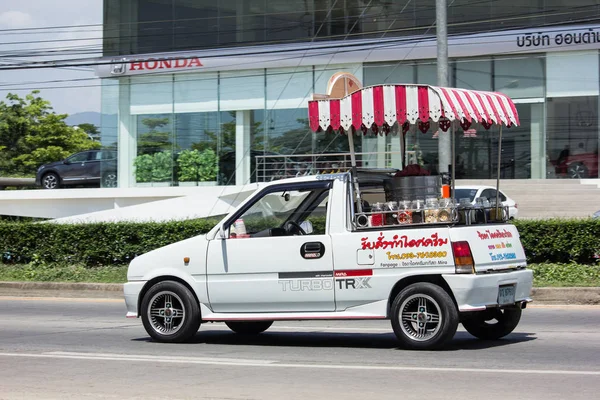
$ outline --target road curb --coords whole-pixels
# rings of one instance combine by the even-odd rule
[[[35,297],[65,297],[88,298],[123,298],[123,284],[87,283],[51,282],[0,282],[0,296]]]
[[[544,288],[533,288],[532,293],[532,297],[536,303],[543,304],[567,304],[590,305],[596,305],[600,304],[600,287],[572,287],[550,288],[546,287]]]
[[[0,296],[37,297],[66,297],[89,298],[123,298],[123,284],[87,283],[32,282],[0,282]],[[600,305],[600,287],[575,287],[561,288],[544,287],[532,289],[532,297],[535,304],[588,305]]]

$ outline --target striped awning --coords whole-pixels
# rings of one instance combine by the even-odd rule
[[[380,85],[363,88],[340,99],[314,100],[309,102],[309,118],[310,128],[315,132],[328,129],[349,131],[352,127],[357,130],[372,129],[377,132],[382,127],[384,132],[396,123],[405,127],[409,124],[418,124],[420,129],[428,128],[431,121],[438,122],[441,129],[446,132],[452,121],[459,121],[464,128],[474,123],[481,123],[486,129],[495,124],[508,126],[519,125],[517,110],[512,100],[502,93],[467,90],[463,89],[408,84],[406,85]]]

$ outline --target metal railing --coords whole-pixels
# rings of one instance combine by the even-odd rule
[[[256,178],[258,182],[267,182],[280,179],[310,175],[345,172],[351,169],[351,162],[350,153],[325,153],[323,154],[283,155],[267,155],[255,156],[256,164]],[[391,167],[392,156],[399,160],[401,156],[401,151],[384,151],[382,152],[372,152],[356,153],[357,167],[364,167],[367,162],[376,165],[381,165],[383,160],[384,167]]]

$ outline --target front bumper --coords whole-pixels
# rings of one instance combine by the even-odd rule
[[[139,295],[147,281],[134,281],[123,284],[124,290],[124,296],[127,309],[126,318],[135,318],[139,316],[138,309],[139,299]]]
[[[498,307],[498,290],[500,285],[512,284],[516,284],[515,299],[515,303],[532,302],[530,296],[533,283],[533,274],[531,270],[520,270],[518,271],[491,274],[471,275],[452,274],[442,275],[448,284],[453,293],[457,303],[459,311],[463,312],[472,311],[481,311],[491,307]]]

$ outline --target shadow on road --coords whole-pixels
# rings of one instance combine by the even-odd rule
[[[395,349],[403,350],[399,345],[398,341],[393,333],[350,333],[328,332],[267,332],[254,336],[247,336],[221,330],[202,330],[188,343],[241,346],[270,346],[291,347],[348,348]],[[489,341],[480,340],[465,332],[457,332],[454,338],[442,351],[473,350],[492,348],[531,341],[537,339],[534,333],[523,333],[519,332],[513,333],[502,339]],[[152,342],[151,338],[139,338],[132,340]]]

